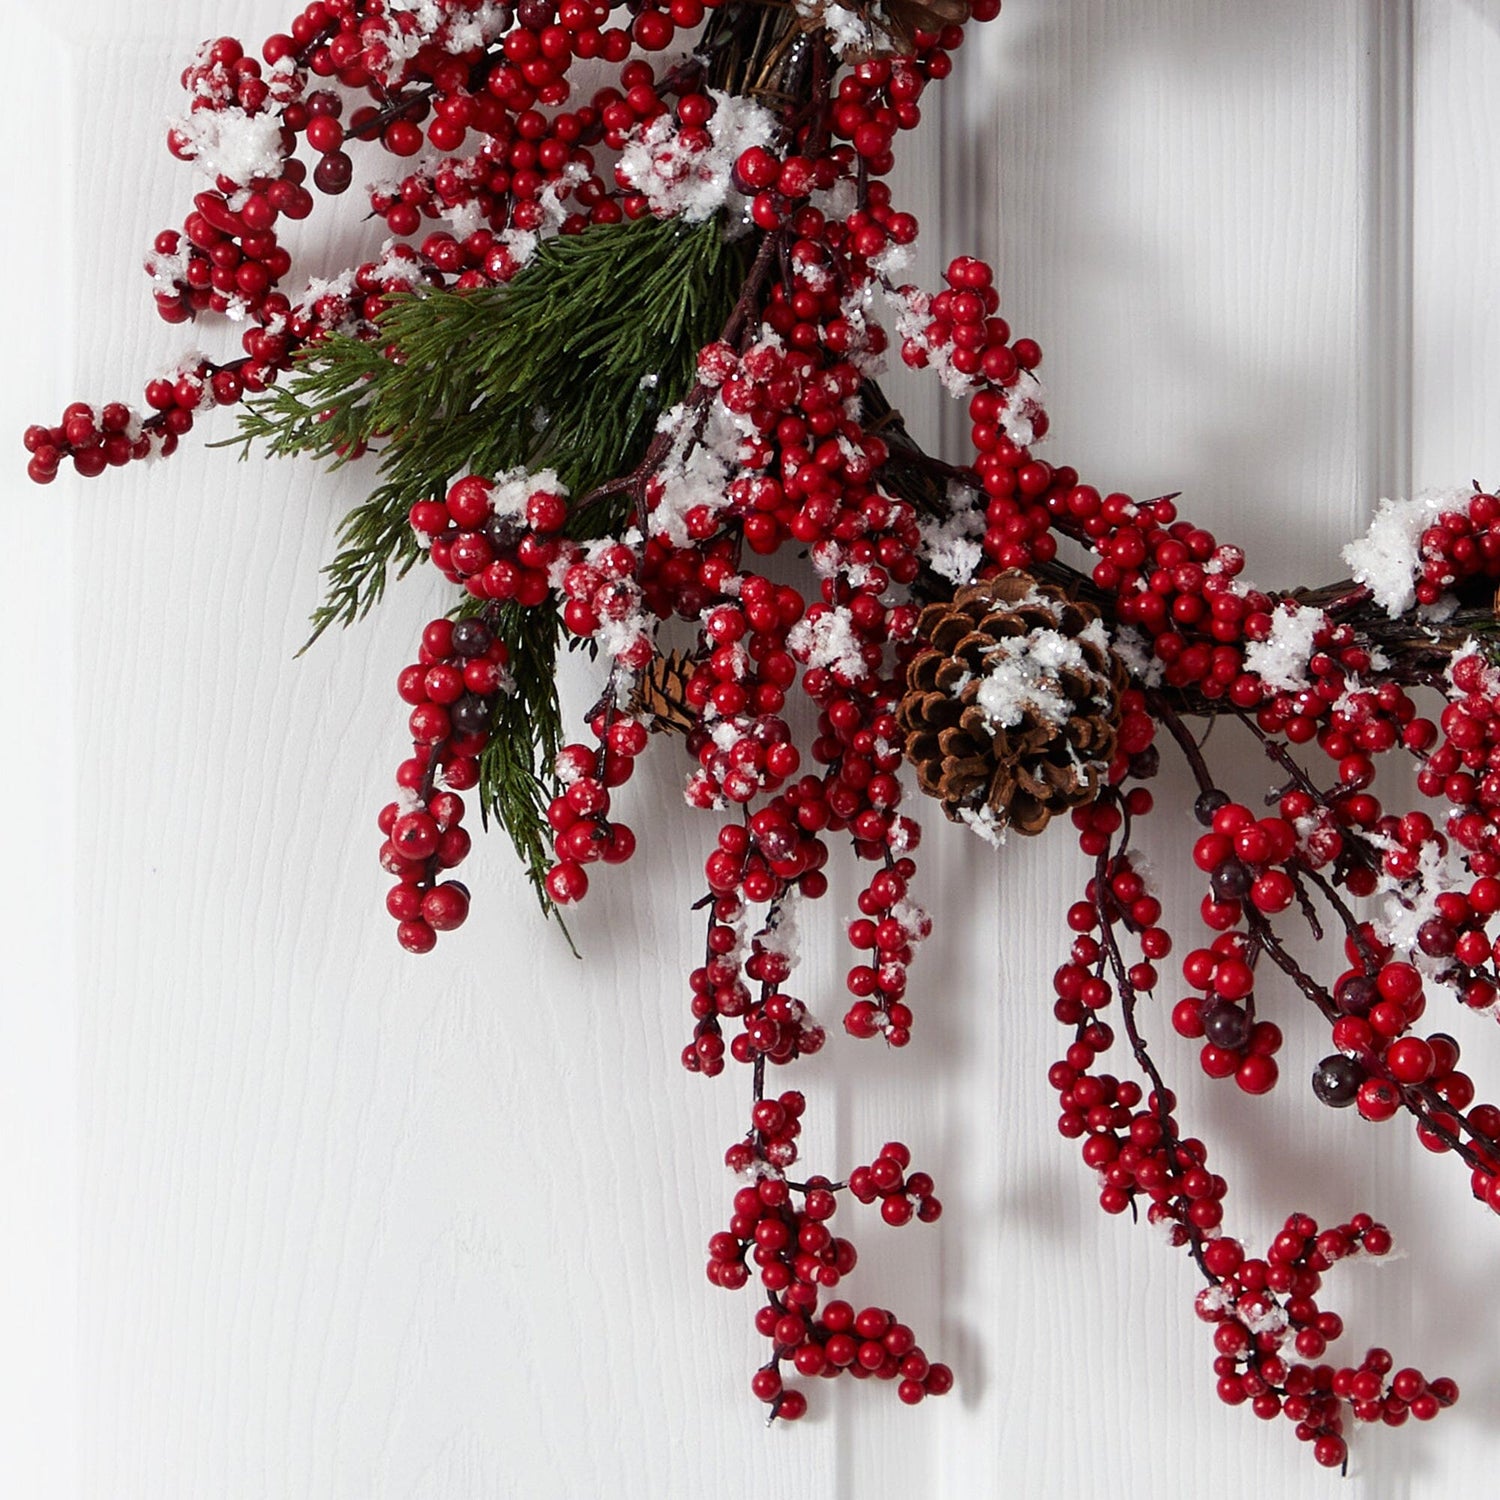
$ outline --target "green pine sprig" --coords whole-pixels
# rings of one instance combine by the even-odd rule
[[[578,496],[638,463],[661,412],[682,398],[692,381],[696,352],[716,335],[734,302],[748,262],[742,242],[726,242],[717,219],[696,225],[645,218],[546,240],[531,263],[507,286],[473,291],[437,290],[394,297],[371,341],[336,334],[305,348],[288,379],[246,405],[238,440],[248,449],[260,441],[272,455],[305,454],[337,467],[370,448],[378,452],[380,483],[340,525],[338,553],[326,569],[327,596],[313,617],[313,640],[332,624],[350,624],[379,602],[390,574],[403,575],[420,556],[406,520],[412,504],[441,494],[456,475],[548,466]],[[574,515],[574,535],[604,535],[621,521],[622,501]]]
[[[508,647],[514,691],[500,696],[480,760],[478,787],[482,817],[486,825],[492,820],[506,831],[546,913],[557,914],[543,882],[550,863],[550,828],[545,817],[549,795],[542,775],[554,762],[563,742],[563,722],[555,682],[556,660],[559,634],[556,616],[552,612],[523,608],[510,602],[497,608],[490,621]]]

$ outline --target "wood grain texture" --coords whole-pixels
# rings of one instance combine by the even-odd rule
[[[884,1391],[817,1387],[814,1420],[765,1433],[747,1389],[760,1350],[747,1301],[709,1288],[699,1263],[732,1192],[717,1159],[743,1125],[744,1087],[690,1080],[679,1069],[701,862],[713,830],[680,806],[681,764],[665,746],[627,791],[644,848],[629,874],[600,880],[579,923],[583,964],[544,923],[500,841],[482,842],[473,862],[474,920],[424,961],[398,954],[382,914],[374,819],[402,750],[394,677],[440,593],[412,578],[371,621],[293,662],[336,520],[362,482],[288,465],[236,465],[195,439],[171,464],[37,495],[6,479],[20,562],[7,557],[7,597],[66,620],[51,637],[7,631],[22,666],[50,652],[71,670],[36,675],[71,734],[50,767],[77,810],[73,909],[48,928],[22,952],[72,951],[6,992],[6,1066],[24,1049],[36,1109],[0,1114],[32,1205],[3,1269],[38,1279],[36,1367],[7,1366],[0,1466],[35,1462],[5,1493],[151,1500],[781,1497],[1322,1497],[1336,1488],[1283,1429],[1217,1405],[1187,1264],[1146,1229],[1099,1215],[1089,1174],[1052,1128],[1050,976],[1065,947],[1063,912],[1087,873],[1065,834],[991,853],[931,818],[919,895],[941,924],[912,972],[917,1034],[905,1055],[835,1039],[795,1080],[809,1095],[805,1161],[842,1170],[897,1135],[938,1178],[944,1220],[894,1233],[847,1209],[863,1258],[850,1294],[896,1308],[961,1376],[955,1396],[908,1413]],[[1245,546],[1268,586],[1329,578],[1396,459],[1377,431],[1365,373],[1391,329],[1373,281],[1387,227],[1362,210],[1396,142],[1372,129],[1371,44],[1409,18],[1397,3],[1235,6],[1224,0],[1014,0],[966,46],[898,191],[924,220],[924,280],[962,249],[997,257],[1008,318],[1044,344],[1056,458],[1137,495],[1184,489],[1184,509]],[[1292,1207],[1332,1220],[1364,1207],[1390,1221],[1410,1258],[1341,1272],[1328,1290],[1351,1334],[1462,1381],[1465,1403],[1432,1429],[1365,1435],[1343,1494],[1374,1499],[1485,1492],[1500,1385],[1482,1317],[1498,1241],[1454,1163],[1431,1161],[1398,1126],[1378,1131],[1316,1109],[1301,1080],[1324,1049],[1285,995],[1268,996],[1288,1030],[1283,1087],[1257,1102],[1197,1078],[1191,1047],[1165,1036],[1169,991],[1152,1023],[1190,1121],[1230,1180],[1233,1227],[1263,1242]],[[138,267],[141,246],[181,212],[191,181],[158,141],[182,57],[203,34],[263,35],[286,19],[270,0],[171,0],[140,14],[88,0],[33,44],[39,64],[11,119],[67,80],[53,195],[64,337],[7,390],[6,411],[42,417],[74,393],[129,396],[186,341],[155,319]],[[1494,479],[1495,83],[1500,76],[1500,6],[1478,0],[1419,0],[1415,12],[1412,446],[1418,483]],[[836,1028],[854,882],[843,872],[807,939],[799,992]],[[1185,781],[1168,775],[1148,843],[1170,910],[1187,911]],[[296,236],[319,272],[375,238],[318,214]],[[962,414],[908,384],[901,392],[918,428],[962,440]],[[1223,727],[1213,747],[1254,797],[1268,776]],[[1480,1078],[1500,1079],[1497,1039],[1473,1026],[1461,1034]]]
[[[6,1211],[0,1218],[0,1327],[6,1352],[0,1370],[0,1468],[10,1493],[61,1496],[76,1493],[77,1425],[74,1412],[77,1260],[78,1101],[75,1072],[74,746],[72,736],[75,577],[71,507],[38,502],[18,463],[15,437],[40,409],[60,408],[73,378],[68,307],[43,296],[17,295],[7,311],[8,373],[0,382],[0,429],[11,436],[0,494],[7,544],[0,552],[0,671],[14,717],[0,741],[0,781],[9,789],[5,823],[6,870],[0,882],[7,927],[0,967],[0,1187]],[[45,287],[53,275],[77,273],[65,225],[44,224],[31,208],[53,201],[57,164],[46,154],[11,151],[0,158],[0,206],[29,232],[6,236],[5,273],[12,288]],[[68,57],[59,40],[28,15],[9,31],[27,64],[24,79],[0,100],[0,126],[9,140],[22,139],[29,112],[45,109],[66,90]],[[66,110],[54,114],[51,147],[67,163],[75,152],[74,122]]]

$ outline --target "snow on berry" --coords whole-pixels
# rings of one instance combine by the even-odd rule
[[[1252,641],[1246,649],[1244,664],[1247,671],[1259,676],[1268,687],[1290,693],[1309,686],[1308,664],[1314,652],[1314,637],[1329,624],[1325,612],[1283,601],[1273,613],[1270,632],[1264,640]]]
[[[280,177],[285,156],[280,115],[274,112],[252,113],[237,105],[193,109],[169,122],[177,154],[192,160],[211,179],[223,178],[243,187],[258,179],[272,179]]]
[[[656,430],[673,438],[647,489],[652,535],[663,536],[676,547],[688,546],[692,528],[709,527],[728,505],[727,485],[739,468],[744,442],[755,430],[746,417],[730,410],[716,393],[703,415],[680,403],[661,415]]]
[[[643,195],[659,217],[681,216],[689,223],[703,222],[721,210],[733,221],[747,199],[734,186],[733,169],[740,156],[750,148],[771,146],[779,130],[775,115],[750,99],[711,89],[706,92],[716,106],[706,125],[707,142],[680,129],[669,113],[660,115],[637,132],[625,147],[615,170],[621,184]]]
[[[1007,841],[1008,826],[986,806],[976,808],[965,807],[958,809],[958,816],[965,825],[992,847],[1000,849]]]
[[[827,33],[830,47],[842,57],[853,60],[870,53],[876,48],[877,35],[866,12],[883,17],[877,5],[871,3],[860,9],[846,7],[829,0],[796,0],[796,12],[809,24],[822,27]]]
[[[787,645],[796,657],[811,669],[829,670],[846,682],[853,683],[866,674],[862,640],[848,608],[837,606],[810,612],[788,632]]]
[[[511,25],[512,11],[497,0],[482,0],[476,5],[457,0],[386,0],[383,17],[377,12],[368,21],[367,44],[363,55],[366,65],[388,84],[397,84],[426,47],[435,46],[455,56],[481,50],[500,38]]]
[[[1126,625],[1115,628],[1110,634],[1110,641],[1115,655],[1123,662],[1133,678],[1147,687],[1156,687],[1162,682],[1166,665],[1153,653],[1150,643],[1141,631],[1133,626]]]
[[[1381,499],[1365,537],[1345,545],[1341,554],[1355,581],[1369,588],[1375,601],[1394,619],[1416,604],[1416,581],[1421,569],[1420,545],[1423,532],[1445,513],[1465,511],[1470,496],[1461,491],[1428,491],[1414,498],[1402,500]]]
[[[801,945],[798,905],[799,898],[795,893],[777,904],[765,925],[754,935],[754,940],[764,952],[774,954],[782,958],[788,971],[795,968],[800,961]]]

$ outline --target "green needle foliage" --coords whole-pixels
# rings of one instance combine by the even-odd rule
[[[552,467],[576,499],[637,467],[663,411],[683,398],[692,385],[698,350],[722,330],[742,288],[750,256],[745,241],[726,243],[717,219],[698,225],[648,218],[547,240],[524,271],[505,287],[463,292],[437,290],[392,298],[371,341],[336,334],[307,347],[284,382],[248,404],[239,422],[244,450],[262,441],[273,455],[306,454],[338,467],[369,450],[377,452],[379,483],[343,520],[309,645],[331,624],[351,624],[379,602],[391,574],[402,577],[420,557],[407,517],[413,503],[442,495],[456,476]],[[563,740],[555,679],[560,625],[554,611],[505,605],[496,624],[510,651],[516,692],[501,699],[480,768],[481,811],[507,829],[545,908],[552,909],[542,881],[549,863],[546,774]],[[633,501],[622,494],[575,507],[567,531],[581,540],[620,531]]]
[[[451,480],[464,473],[494,474],[516,467],[551,466],[576,497],[637,464],[664,409],[681,399],[691,384],[697,350],[716,336],[733,306],[748,264],[743,242],[725,242],[717,219],[696,225],[645,218],[546,240],[530,265],[507,286],[467,292],[437,291],[394,297],[372,341],[336,335],[305,348],[287,380],[247,405],[238,442],[264,442],[272,455],[307,454],[338,466],[369,448],[379,451],[379,485],[340,525],[338,554],[327,568],[328,596],[313,617],[313,639],[332,623],[351,624],[380,600],[391,568],[404,575],[419,555],[406,520],[413,503],[442,495]],[[621,519],[618,507],[593,507],[575,518],[574,534],[602,535]]]
[[[544,911],[556,915],[543,880],[550,863],[550,828],[545,818],[549,794],[538,770],[552,765],[563,741],[563,728],[555,681],[558,632],[555,617],[549,612],[522,608],[512,603],[501,606],[496,627],[510,649],[514,692],[500,697],[480,764],[479,797],[485,823],[492,818],[507,832],[528,873]]]

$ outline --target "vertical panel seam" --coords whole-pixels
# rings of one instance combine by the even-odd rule
[[[1359,297],[1361,386],[1359,476],[1361,521],[1369,517],[1379,497],[1409,497],[1413,481],[1414,384],[1415,216],[1414,155],[1415,108],[1414,17],[1417,0],[1365,0],[1361,8],[1361,74],[1359,93],[1363,109],[1360,252],[1363,286]],[[1411,1496],[1412,1472],[1409,1459],[1385,1471],[1391,1495]],[[1413,1332],[1414,1311],[1409,1305],[1400,1312],[1402,1342]]]
[[[1359,301],[1361,325],[1360,482],[1366,511],[1382,496],[1403,497],[1411,494],[1414,404],[1413,302],[1414,298],[1414,0],[1363,0],[1362,17],[1363,110],[1360,255],[1363,286]]]

